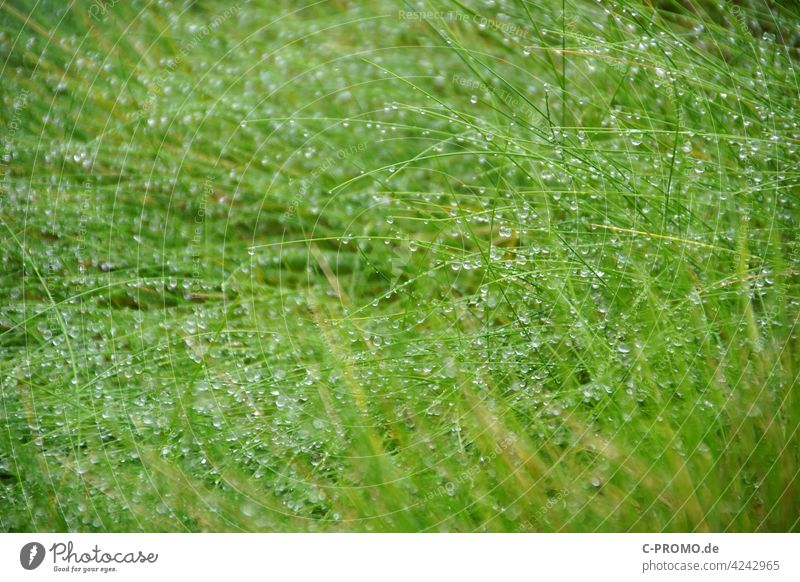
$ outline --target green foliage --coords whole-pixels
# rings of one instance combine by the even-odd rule
[[[799,261],[798,16],[770,2],[429,2],[409,4],[333,0],[304,7],[294,2],[96,2],[7,2],[0,8],[3,144],[0,244],[0,530],[10,531],[798,531],[800,522]]]

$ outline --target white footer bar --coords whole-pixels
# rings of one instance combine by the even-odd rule
[[[0,580],[176,580],[191,579],[364,581],[399,582],[496,580],[500,581],[573,579],[590,581],[605,580],[800,580],[800,534],[359,534],[0,534]]]

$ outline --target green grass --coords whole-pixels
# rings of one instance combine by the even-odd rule
[[[413,5],[399,2],[76,2],[13,0],[0,6],[3,162],[0,246],[0,531],[800,531],[800,341],[798,15],[771,2],[430,1]]]

